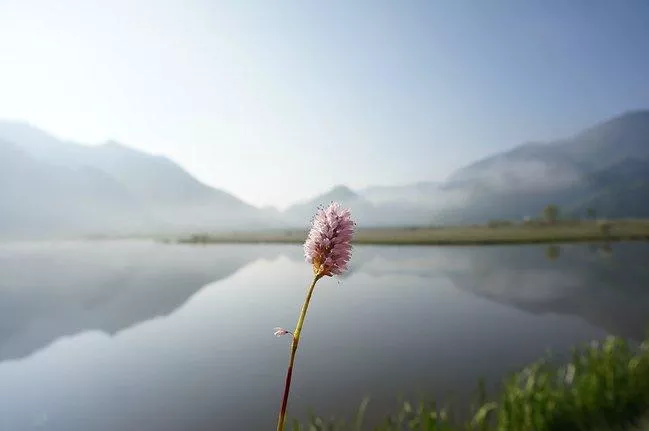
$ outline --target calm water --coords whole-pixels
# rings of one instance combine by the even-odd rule
[[[0,429],[76,431],[274,430],[288,354],[289,338],[274,338],[272,332],[274,326],[293,327],[312,271],[302,260],[300,246],[187,246],[134,242],[93,242],[45,244],[0,244]],[[325,279],[319,283],[309,312],[297,361],[289,412],[301,416],[312,406],[320,415],[349,415],[365,395],[372,395],[370,417],[394,405],[398,394],[463,395],[474,389],[479,376],[496,383],[503,374],[539,357],[548,349],[564,353],[574,344],[611,333],[640,341],[649,322],[649,244],[619,244],[610,249],[591,246],[450,248],[420,247],[357,247],[351,272],[339,280]]]

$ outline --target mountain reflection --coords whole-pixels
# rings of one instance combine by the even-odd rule
[[[259,259],[274,259],[282,255],[293,261],[303,261],[302,248],[294,245],[271,246],[257,245],[184,246],[139,242],[81,242],[53,244],[4,244],[0,249],[0,362],[27,356],[60,338],[90,330],[113,334],[144,321],[170,314],[206,285],[227,278],[241,268]],[[343,279],[362,273],[373,276],[406,275],[427,278],[445,278],[460,290],[497,303],[535,314],[554,313],[578,317],[610,333],[636,340],[643,340],[649,319],[649,271],[643,259],[649,251],[648,244],[591,245],[472,247],[356,247],[349,272]]]
[[[79,242],[52,244],[5,244],[0,247],[0,362],[27,356],[61,337],[89,330],[98,330],[108,334],[113,334],[141,322],[172,313],[205,285],[228,277],[244,266],[260,258],[276,258],[280,248],[244,245],[238,246],[211,246],[198,248],[190,246],[165,245],[143,242]]]
[[[489,300],[535,314],[560,314],[578,317],[610,333],[638,341],[643,340],[649,325],[649,268],[646,264],[646,257],[649,252],[649,245],[645,243],[621,243],[614,246],[608,244],[580,245],[474,247],[470,248],[420,249],[419,254],[408,259],[400,259],[398,266],[388,250],[377,253],[373,264],[366,264],[364,270],[378,274],[391,272],[391,267],[429,277],[444,274],[461,290]]]
[[[581,244],[471,247],[359,247],[355,249],[354,261],[355,265],[352,269],[377,276],[406,273],[423,277],[448,277],[458,289],[479,297],[535,314],[560,314],[578,317],[610,333],[638,341],[643,340],[649,325],[649,268],[646,264],[646,257],[649,253],[649,243],[619,243],[614,245],[602,243],[598,244]]]
[[[550,261],[554,261],[559,258],[561,252],[561,248],[560,246],[555,244],[552,244],[546,247],[546,256]]]

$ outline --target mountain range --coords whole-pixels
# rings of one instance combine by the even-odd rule
[[[459,168],[441,183],[423,182],[398,186],[369,187],[358,191],[341,184],[312,199],[293,205],[284,211],[255,207],[224,191],[203,184],[168,158],[145,153],[113,141],[95,147],[60,140],[26,123],[0,122],[0,237],[10,237],[174,233],[242,229],[305,227],[318,206],[335,200],[350,206],[360,226],[406,226],[440,224],[482,223],[492,219],[516,219],[538,215],[548,203],[559,205],[563,214],[583,217],[590,208],[603,217],[649,217],[649,110],[628,112],[595,125],[570,137],[552,142],[530,142]]]

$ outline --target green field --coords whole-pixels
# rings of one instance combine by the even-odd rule
[[[385,228],[359,228],[355,234],[353,242],[358,245],[362,244],[373,245],[487,245],[576,242],[627,241],[649,241],[649,220],[644,219],[638,220],[627,219],[608,221],[560,221],[555,223],[533,222],[520,223],[496,222],[486,225],[445,226],[441,227]],[[306,237],[306,229],[302,230],[275,230],[251,232],[211,233],[193,234],[177,240],[182,243],[205,244],[216,243],[302,243]]]

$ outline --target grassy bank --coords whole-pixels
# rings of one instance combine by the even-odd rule
[[[484,245],[576,242],[627,241],[649,241],[649,220],[617,220],[607,222],[585,221],[562,221],[554,223],[531,222],[521,223],[495,222],[489,225],[448,226],[440,227],[395,228],[359,229],[354,237],[354,244],[381,245]],[[274,230],[275,231],[240,232],[190,235],[179,239],[181,243],[203,244],[216,243],[301,243],[305,240],[306,231],[298,230]]]
[[[594,343],[575,352],[571,362],[563,366],[553,365],[548,361],[540,361],[509,377],[505,380],[498,395],[490,401],[483,395],[470,415],[470,420],[458,424],[450,419],[452,406],[442,410],[433,403],[414,405],[403,402],[397,412],[387,417],[383,424],[372,427],[363,425],[361,408],[357,417],[348,424],[328,421],[313,417],[307,426],[295,421],[292,429],[296,431],[331,431],[372,429],[378,431],[417,430],[488,430],[508,431],[601,430],[649,430],[649,339],[640,348],[630,347],[623,339],[610,337],[601,343]]]

